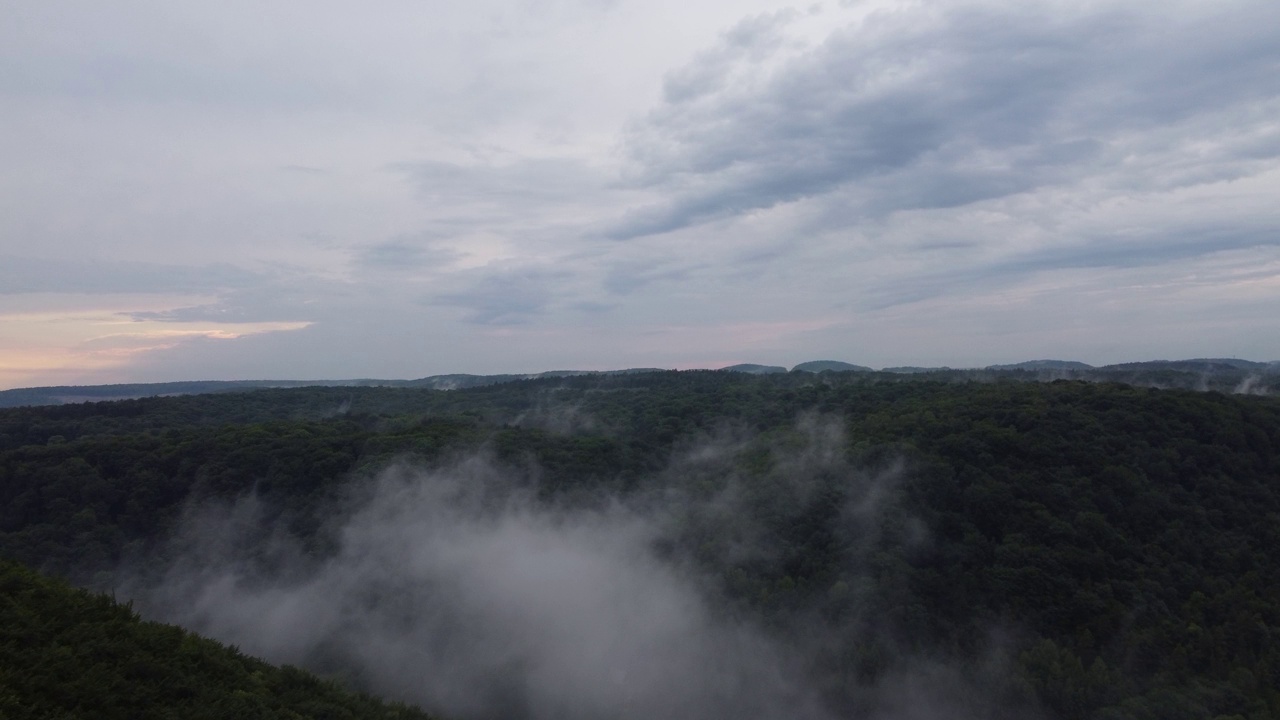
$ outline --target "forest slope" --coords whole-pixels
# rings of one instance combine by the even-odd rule
[[[136,720],[168,718],[253,719],[325,718],[359,720],[429,720],[429,716],[410,706],[386,703],[348,690],[293,667],[276,667],[173,626],[143,621],[128,607],[105,595],[94,594],[39,575],[12,562],[0,561],[0,716],[9,720],[77,718]]]
[[[865,706],[865,690],[929,657],[962,668],[975,686],[1016,700],[1027,693],[1052,718],[1280,717],[1280,400],[1087,383],[959,383],[922,379],[882,381],[879,375],[671,373],[530,381],[450,392],[380,388],[310,388],[0,411],[0,554],[107,587],[123,562],[161,563],[186,507],[199,498],[237,498],[253,490],[266,509],[263,523],[284,528],[323,554],[324,511],[353,483],[365,482],[395,457],[422,467],[448,468],[457,458],[480,452],[547,503],[631,502],[655,493],[690,499],[662,546],[666,555],[698,568],[725,614],[746,617],[784,639],[817,622],[830,641],[805,657],[830,706],[845,714]],[[1013,669],[1006,683],[981,679],[977,669],[997,635]],[[728,493],[734,497],[734,531],[706,509]],[[736,549],[743,524],[770,552],[745,556]]]

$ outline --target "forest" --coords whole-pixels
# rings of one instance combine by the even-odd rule
[[[1031,372],[990,373],[980,381],[965,375],[890,375],[858,372],[752,374],[698,371],[545,377],[448,391],[374,386],[279,388],[0,410],[1,712],[13,717],[76,716],[74,707],[20,713],[15,708],[55,708],[48,697],[118,709],[115,716],[145,717],[137,703],[154,697],[154,718],[198,705],[254,710],[207,717],[417,717],[409,705],[383,705],[370,692],[446,717],[1280,718],[1280,397],[1155,388],[1116,382],[1041,381]],[[655,680],[653,696],[574,689],[574,697],[549,696],[545,685],[569,687],[564,669],[547,659],[551,641],[506,624],[511,606],[536,611],[547,580],[496,578],[450,564],[447,573],[403,548],[520,528],[533,545],[579,542],[610,562],[601,575],[636,594],[699,609],[700,665],[718,662],[719,650],[764,647],[778,666],[726,665],[736,683],[676,692]],[[314,599],[329,594],[349,613],[306,641],[264,638],[245,619],[189,610],[215,590],[212,576],[189,568],[224,568],[257,614],[286,612],[278,597]],[[388,669],[349,641],[374,626],[352,607],[424,644]],[[405,547],[385,556],[422,572],[361,576],[356,590],[337,583],[337,569],[384,556],[373,543],[394,541]],[[501,665],[466,647],[508,627],[522,642]],[[236,525],[232,556],[193,555],[217,544],[191,530],[202,521],[220,530]],[[505,614],[486,616],[482,636],[470,637],[476,604],[489,606],[485,593],[512,592],[516,606],[492,600]],[[429,678],[463,678],[484,697],[455,697]],[[649,608],[627,606],[625,615],[650,634],[673,626],[664,618],[646,626]],[[308,696],[333,707],[272,709],[281,697]],[[483,589],[462,602],[444,580],[464,578]],[[144,619],[181,622],[238,650]],[[411,505],[429,528],[394,535],[414,523],[398,507]],[[209,652],[199,664],[175,664],[158,658]],[[613,601],[607,592],[583,606],[596,611]],[[671,593],[647,595],[646,585],[670,583]],[[468,551],[465,562],[508,556]],[[411,666],[413,681],[386,678]],[[576,595],[556,595],[556,604],[574,606]]]
[[[107,596],[73,588],[8,561],[0,561],[0,591],[5,602],[0,606],[0,717],[15,720],[55,717],[116,718],[127,720],[159,718],[381,718],[387,720],[427,720],[427,714],[403,704],[388,704],[291,667],[278,668],[171,625],[142,621],[135,611]]]

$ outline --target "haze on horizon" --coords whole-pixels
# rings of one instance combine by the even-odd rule
[[[451,3],[168,3],[55,0],[0,8],[0,387],[196,379],[410,377],[444,374],[793,363],[828,358],[866,365],[980,366],[1048,357],[1105,363],[1214,356],[1280,361],[1280,5],[1272,0],[1177,1],[845,0],[840,2],[567,0]]]

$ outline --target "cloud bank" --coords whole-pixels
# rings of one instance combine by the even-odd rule
[[[105,373],[85,367],[87,381],[292,376],[301,351],[310,377],[414,377],[451,372],[527,372],[557,368],[694,367],[749,362],[786,365],[821,356],[868,365],[976,365],[1058,356],[1099,364],[1162,357],[1280,357],[1273,321],[1280,278],[1280,125],[1280,10],[1269,0],[1202,2],[869,2],[795,6],[761,0],[701,3],[569,2],[436,8],[389,0],[370,11],[287,3],[269,17],[242,5],[163,12],[130,3],[110,13],[80,2],[15,13],[0,56],[0,149],[9,160],[0,179],[0,316],[63,306],[67,294],[94,298],[95,310],[158,322],[305,322],[305,328],[208,346],[195,341],[136,355]],[[166,307],[123,298],[166,293]],[[764,326],[780,329],[768,337],[733,329]],[[72,342],[47,349],[73,356]]]
[[[877,218],[898,211],[954,208],[1094,178],[1108,182],[1112,191],[1133,193],[1245,177],[1280,151],[1280,141],[1265,113],[1276,104],[1274,39],[1256,32],[1256,24],[1280,20],[1276,7],[1249,3],[1177,4],[1174,12],[1156,4],[1011,6],[993,3],[927,3],[874,13],[858,24],[835,31],[819,46],[767,73],[734,73],[736,65],[707,59],[669,77],[665,102],[634,129],[629,142],[638,185],[669,188],[675,199],[640,212],[613,230],[617,238],[637,237],[836,192],[856,212]],[[749,58],[753,52],[768,53],[779,41],[757,21],[725,36],[724,45]],[[1188,141],[1201,145],[1192,172],[1169,167],[1187,159]]]

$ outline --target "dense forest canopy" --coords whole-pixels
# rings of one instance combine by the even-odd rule
[[[541,527],[588,527],[602,518],[640,519],[654,578],[696,578],[697,598],[787,658],[780,675],[801,679],[814,708],[795,717],[906,717],[900,687],[948,686],[932,700],[972,717],[1131,718],[1280,717],[1280,399],[1080,381],[1028,382],[1036,373],[1012,370],[986,383],[954,375],[850,372],[751,374],[694,371],[547,378],[449,391],[401,387],[305,387],[0,410],[0,555],[95,588],[153,588],[190,557],[180,541],[198,509],[253,501],[253,531],[307,560],[297,572],[314,585],[361,541],[355,519],[397,508],[351,499],[363,487],[386,487],[389,466],[403,478],[463,478],[483,490],[480,515],[516,504]],[[358,686],[433,704],[379,680],[333,634],[298,652],[296,660]],[[499,682],[492,692],[514,695],[474,709],[535,717],[543,706]],[[259,584],[278,581],[283,554],[262,544],[236,560],[259,567]],[[447,589],[372,585],[378,603],[399,593],[428,605]],[[431,515],[439,527],[474,529],[449,517]]]

